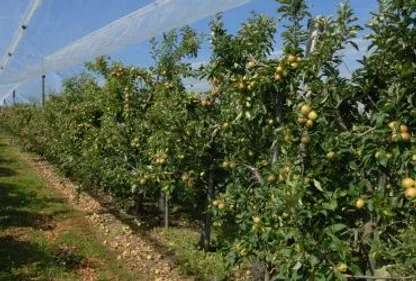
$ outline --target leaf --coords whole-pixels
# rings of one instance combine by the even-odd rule
[[[324,192],[324,190],[322,188],[321,184],[318,180],[314,179],[313,180],[314,185],[319,191]]]
[[[349,161],[349,165],[350,169],[354,170],[358,170],[358,167],[356,163],[354,162],[356,161]]]
[[[336,233],[347,228],[347,225],[343,224],[333,224],[335,225],[331,225],[329,228],[329,229],[333,234],[337,234]]]
[[[356,42],[352,41],[349,41],[350,44],[358,51],[359,51],[359,48]]]
[[[302,267],[302,263],[299,261],[297,261],[297,262],[293,268],[294,270],[298,270]]]
[[[335,200],[333,200],[329,203],[324,203],[322,204],[323,208],[331,211],[335,211],[337,209],[338,205],[337,201]]]

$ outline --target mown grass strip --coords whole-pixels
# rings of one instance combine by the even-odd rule
[[[5,135],[0,134],[0,281],[40,280],[147,280],[147,279],[130,270],[127,265],[116,259],[117,255],[106,248],[102,243],[103,237],[87,224],[82,214],[69,208],[62,196],[55,191],[48,188],[42,180],[23,159],[19,151],[9,140]]]

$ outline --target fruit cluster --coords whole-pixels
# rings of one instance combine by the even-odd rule
[[[209,107],[213,106],[214,103],[213,102],[210,98],[207,98],[203,100],[202,99],[201,104],[202,106]]]
[[[212,202],[212,204],[215,208],[216,207],[221,210],[225,208],[225,203],[223,201],[215,200]]]
[[[313,128],[314,124],[314,122],[318,119],[318,115],[313,109],[310,105],[302,105],[300,108],[300,114],[298,118],[298,123],[302,125],[307,129],[309,129]]]
[[[156,158],[155,163],[161,165],[165,164],[168,157],[168,155],[166,152],[164,153],[160,156]]]
[[[110,76],[113,77],[121,77],[125,74],[125,70],[121,67],[118,67],[117,69],[111,72],[110,71]]]
[[[303,60],[301,59],[303,58],[292,55],[288,55],[285,60],[282,61],[276,69],[274,76],[274,80],[277,81],[283,80],[282,79],[282,78],[287,76],[287,72],[285,70],[285,66],[295,70],[299,67],[299,63]]]
[[[236,167],[237,166],[236,162],[232,161],[225,161],[222,163],[222,167],[226,169],[228,168],[232,169]]]
[[[183,175],[182,173],[181,180],[184,182],[190,187],[194,185],[195,179],[195,178],[186,173],[184,173]]]
[[[388,125],[392,131],[391,139],[394,141],[399,141],[408,142],[411,140],[411,136],[409,132],[408,133],[408,128],[407,126],[403,124],[399,124],[398,122],[394,121],[393,121],[388,124]]]

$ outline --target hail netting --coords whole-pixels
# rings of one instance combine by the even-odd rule
[[[100,55],[110,55],[130,45],[144,42],[171,29],[178,28],[223,11],[245,4],[251,0],[144,0],[140,1],[126,0],[75,0],[67,1],[45,0],[1,0],[0,5],[0,25],[2,29],[0,40],[0,98],[4,99],[12,95],[13,90],[18,89],[17,96],[24,100],[30,95],[38,97],[39,91],[39,81],[42,74],[47,74],[47,90],[54,90],[53,85],[58,85],[65,75],[71,73],[71,69]]]

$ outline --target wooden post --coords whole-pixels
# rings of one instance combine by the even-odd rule
[[[14,89],[13,91],[13,95],[12,93],[13,97],[13,105],[17,104],[16,103],[16,93]]]
[[[45,80],[46,76],[44,75],[42,75],[42,97],[41,101],[42,105],[43,106],[45,102]]]

